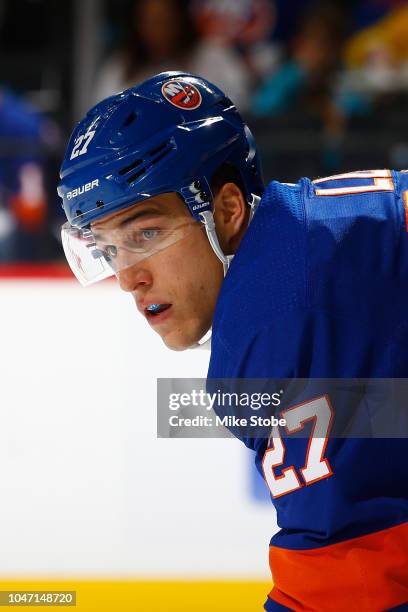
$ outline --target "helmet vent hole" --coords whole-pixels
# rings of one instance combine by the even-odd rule
[[[104,206],[104,202],[100,200],[99,199],[96,203],[96,207],[99,208],[105,207]]]
[[[156,163],[158,162],[168,154],[171,151],[167,150],[165,151],[160,155],[155,158],[154,163]]]
[[[80,209],[76,209],[75,213],[77,217],[78,216],[82,216],[83,214],[83,213]]]
[[[143,163],[143,160],[141,159],[137,159],[129,165],[124,167],[120,170],[119,171],[119,175],[123,175],[139,166],[139,165]]]
[[[168,143],[163,143],[157,147],[149,152],[149,155],[153,157],[159,153],[161,153],[168,145]],[[161,157],[160,158],[161,160]]]
[[[126,119],[122,127],[129,127],[133,122],[136,118],[136,114],[132,111]]]
[[[131,175],[126,177],[126,182],[130,184],[134,182],[138,178],[151,168],[163,158],[169,154],[173,148],[170,140],[163,143],[151,150],[147,152],[148,158],[146,159],[136,159],[130,164],[122,168],[117,173],[122,176],[127,175],[134,171]]]
[[[145,168],[142,168],[142,169],[132,175],[128,178],[126,179],[129,184],[133,182],[138,178],[145,173]]]

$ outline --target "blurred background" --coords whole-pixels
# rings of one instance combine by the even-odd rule
[[[163,70],[180,68],[199,73],[226,90],[253,129],[261,151],[266,180],[296,181],[302,176],[316,177],[342,171],[379,167],[408,168],[408,6],[405,0],[80,0],[57,2],[50,0],[0,0],[0,262],[42,262],[62,259],[58,231],[63,217],[55,190],[64,146],[74,124],[93,103]]]
[[[0,589],[19,588],[78,589],[78,607],[85,612],[109,610],[250,612],[260,610],[269,588],[268,541],[277,526],[274,512],[262,483],[252,467],[252,456],[237,440],[161,440],[156,438],[156,377],[205,377],[209,353],[193,351],[177,354],[165,350],[160,341],[135,315],[133,303],[109,281],[83,291],[64,266],[59,234],[63,217],[56,191],[58,172],[66,141],[76,121],[95,102],[163,70],[184,69],[203,75],[226,91],[254,131],[261,153],[265,180],[297,181],[301,176],[315,177],[366,168],[408,168],[408,2],[401,0],[75,0],[0,0],[0,294],[1,298],[0,411]]]

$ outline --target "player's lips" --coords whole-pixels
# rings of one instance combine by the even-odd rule
[[[148,321],[151,325],[155,325],[162,321],[169,316],[172,304],[161,302],[159,300],[155,301],[147,302],[143,301],[137,302],[137,306],[139,311],[146,317]]]

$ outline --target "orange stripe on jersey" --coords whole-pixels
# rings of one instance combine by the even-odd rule
[[[406,226],[406,230],[408,233],[408,190],[404,192],[404,198],[405,214]]]
[[[321,548],[304,550],[289,550],[274,546],[270,546],[270,564],[273,577],[274,587],[268,596],[273,600],[295,611],[344,612],[345,610],[363,612],[381,612],[397,606],[408,601],[408,522],[397,526]]]

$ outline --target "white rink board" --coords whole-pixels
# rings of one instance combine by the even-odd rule
[[[253,456],[238,440],[218,440],[156,439],[156,377],[205,377],[209,356],[207,351],[170,352],[135,309],[132,298],[110,281],[84,290],[75,281],[65,280],[1,280],[0,425],[0,575],[63,575],[201,578],[268,578],[268,541],[277,526],[272,505],[253,502],[249,495],[249,462]]]

